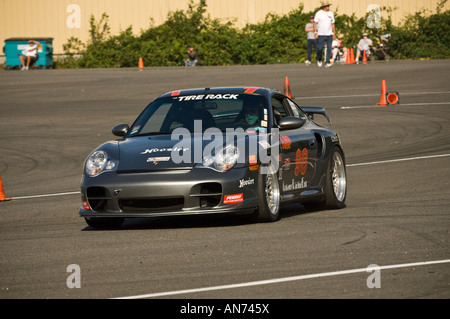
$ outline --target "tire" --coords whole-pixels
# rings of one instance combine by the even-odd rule
[[[280,201],[281,197],[280,192],[277,173],[260,174],[258,181],[258,213],[257,218],[259,222],[273,222],[278,220],[280,216]]]
[[[319,200],[304,203],[305,208],[311,211],[315,211],[327,209],[340,209],[346,207],[345,201],[347,190],[347,182],[344,156],[341,150],[336,146],[332,151],[329,160],[327,169],[326,182],[324,193]]]
[[[92,218],[86,217],[85,220],[86,222],[90,227],[102,229],[108,229],[117,228],[121,226],[124,220],[124,218]]]
[[[327,182],[325,192],[325,201],[326,209],[338,209],[346,207],[345,202],[347,190],[347,181],[346,174],[345,161],[344,156],[342,152],[339,148],[335,147],[332,152],[330,158],[327,171]]]

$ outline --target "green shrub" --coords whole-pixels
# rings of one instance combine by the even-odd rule
[[[316,10],[309,12],[303,12],[304,7],[301,3],[298,8],[282,16],[271,13],[260,23],[247,25],[241,29],[235,28],[232,21],[223,22],[218,19],[211,19],[206,13],[206,0],[201,0],[196,4],[191,0],[186,11],[180,10],[169,13],[166,21],[158,26],[151,25],[147,30],[141,30],[140,35],[134,35],[131,26],[116,35],[111,35],[108,23],[109,16],[104,13],[98,22],[92,15],[90,20],[89,41],[85,44],[76,38],[70,38],[63,48],[68,58],[57,63],[58,67],[82,68],[115,67],[137,67],[139,57],[143,58],[146,66],[183,66],[187,48],[190,44],[198,51],[201,65],[266,64],[303,62],[306,57],[306,35],[304,27]],[[447,0],[441,0],[434,15],[421,11],[409,16],[398,26],[393,26],[391,18],[392,8],[381,8],[389,14],[387,18],[382,19],[381,29],[369,29],[366,24],[369,13],[364,17],[358,18],[353,14],[348,15],[335,12],[337,34],[344,34],[344,47],[354,47],[361,38],[363,32],[367,32],[372,40],[376,40],[379,34],[391,33],[390,45],[392,58],[450,58],[450,11],[440,12]],[[82,54],[81,58],[76,59],[76,54]]]

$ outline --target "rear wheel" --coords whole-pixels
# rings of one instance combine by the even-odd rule
[[[347,188],[347,184],[345,164],[344,157],[341,151],[337,148],[335,148],[332,153],[329,164],[327,172],[326,200],[326,209],[337,209],[345,207],[346,192]]]
[[[335,147],[332,151],[329,161],[327,171],[325,190],[325,194],[315,201],[304,203],[304,206],[309,210],[314,211],[328,209],[338,209],[346,207],[345,203],[347,188],[347,184],[345,164],[343,153],[339,148]]]
[[[261,174],[258,180],[258,199],[259,203],[258,212],[258,221],[263,222],[273,222],[279,219],[280,209],[280,191],[277,174],[275,171],[275,173]]]
[[[100,218],[86,217],[85,220],[87,224],[91,227],[95,228],[104,229],[113,228],[117,228],[121,226],[124,220],[124,218]]]

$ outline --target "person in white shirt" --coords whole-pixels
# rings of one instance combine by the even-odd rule
[[[326,43],[328,49],[326,50],[325,67],[329,67],[333,64],[330,64],[332,42],[335,37],[335,21],[333,13],[330,10],[330,6],[331,4],[326,1],[321,1],[321,9],[315,14],[313,28],[314,33],[317,40],[317,63],[320,68],[322,65],[322,60],[323,50]]]
[[[21,70],[28,70],[31,64],[35,62],[37,60],[38,56],[38,48],[39,42],[34,40],[29,40],[28,42],[28,46],[22,51],[22,55],[19,55],[19,56],[22,66]]]
[[[330,60],[332,64],[337,61],[338,58],[338,61],[341,54],[342,56],[341,48],[344,49],[342,44],[343,42],[343,37],[344,36],[340,35],[336,38],[338,39],[333,40],[332,45],[332,55],[331,60]]]
[[[364,32],[363,37],[359,42],[357,46],[357,50],[356,61],[354,62],[358,63],[360,57],[363,51],[366,51],[366,56],[367,58],[370,54],[370,48],[373,44],[372,40],[368,38],[368,34]]]

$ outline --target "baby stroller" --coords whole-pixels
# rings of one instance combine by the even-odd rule
[[[390,34],[387,34],[383,35],[378,35],[378,42],[376,46],[372,47],[373,51],[372,59],[375,59],[389,61],[390,59],[390,53],[389,40],[392,36]]]

